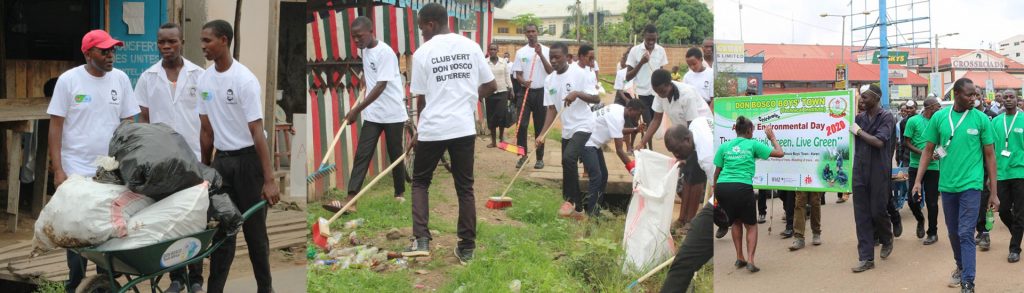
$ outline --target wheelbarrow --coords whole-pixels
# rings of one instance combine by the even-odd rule
[[[135,292],[140,292],[138,286],[142,282],[150,280],[151,292],[162,292],[158,285],[163,276],[167,273],[184,268],[188,265],[202,261],[225,243],[226,237],[216,241],[212,240],[218,228],[212,228],[201,232],[174,239],[167,240],[147,246],[132,249],[120,250],[97,250],[96,246],[71,249],[90,261],[95,262],[100,273],[83,280],[76,292],[96,293],[103,292],[126,292],[130,289]],[[266,201],[262,200],[243,213],[243,221],[266,206]],[[127,282],[122,285],[117,280],[121,277]],[[186,274],[186,284],[190,283]]]

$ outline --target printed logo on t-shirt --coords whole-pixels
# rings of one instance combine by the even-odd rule
[[[195,86],[191,86],[189,90],[189,95],[192,97],[196,97],[196,92],[197,90]]]
[[[237,104],[237,102],[236,98],[232,89],[228,89],[227,91],[226,100],[227,104]]]
[[[207,101],[208,102],[212,100],[213,99],[213,95],[212,92],[204,91],[201,93],[201,97],[203,101]]]
[[[976,129],[970,128],[971,129],[967,129],[966,132],[971,135],[976,135],[980,132]]]
[[[92,99],[91,96],[90,96],[86,94],[79,94],[74,96],[74,102],[77,104],[87,103],[91,102]]]
[[[377,70],[376,64],[374,62],[370,62],[370,67],[372,71],[376,72]]]
[[[553,88],[550,88],[548,92],[549,92],[549,95],[553,95],[557,94],[557,89]]]
[[[110,93],[111,97],[111,99],[110,104],[119,104],[118,93],[117,91],[112,89]]]
[[[571,92],[571,85],[570,83],[566,83],[565,90],[567,93],[570,92]]]
[[[732,152],[736,153],[740,152],[740,150],[739,146],[735,146],[732,148]]]
[[[1014,127],[1013,132],[1018,133],[1024,133],[1024,128],[1015,128]]]

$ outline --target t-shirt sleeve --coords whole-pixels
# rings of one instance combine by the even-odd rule
[[[414,53],[411,71],[412,75],[410,88],[410,92],[414,95],[425,95],[427,91],[427,75],[428,69],[423,64],[421,58],[427,58],[421,53],[424,51],[418,51]]]
[[[597,81],[595,76],[591,72],[580,70],[580,79],[579,83],[582,85],[581,90],[583,92],[590,95],[598,95],[597,86]]]
[[[916,122],[918,122],[916,118],[910,118],[906,123],[904,126],[902,136],[911,138],[914,136],[916,127],[918,123]]]
[[[661,52],[661,57],[656,66],[651,67],[662,67],[668,64],[667,53],[666,51],[662,46],[659,51]]]
[[[614,139],[623,138],[623,133],[622,133],[625,122],[624,115],[620,113],[608,113],[605,115],[613,115],[605,119],[610,119],[608,127],[609,137]]]
[[[625,65],[630,66],[635,68],[638,63],[640,58],[633,52],[636,50],[632,50],[636,47],[630,48],[629,52],[627,56],[627,61]]]
[[[623,70],[619,70],[616,74],[615,83],[614,81],[613,89],[618,90],[625,90],[624,85],[625,73]]]
[[[243,86],[242,91],[244,101],[243,104],[243,111],[247,122],[252,122],[263,118],[263,115],[260,102],[260,86],[258,80],[253,78]]]
[[[386,52],[382,54],[376,54],[379,59],[377,60],[381,68],[378,72],[377,81],[389,81],[399,82],[398,80],[394,80],[400,75],[398,74],[399,66],[398,61],[396,55],[389,53],[393,51],[391,51],[389,47]],[[373,85],[366,85],[371,87],[375,85]]]
[[[761,159],[767,159],[769,158],[771,153],[774,149],[774,148],[765,144],[761,142],[758,142],[754,143],[754,153],[756,158]]]
[[[980,123],[979,124],[982,145],[989,145],[994,143],[994,127],[991,127],[991,120],[979,118]]]
[[[476,66],[480,84],[484,84],[495,80],[495,76],[489,66],[487,66],[488,62],[481,51],[478,48],[474,54],[476,55],[475,62],[477,64],[473,65]]]
[[[548,90],[553,88],[551,79],[556,75],[549,75],[544,82],[544,86],[542,89],[544,93],[543,96],[543,106],[552,106],[559,102],[561,98],[557,96],[557,91]]]
[[[653,100],[652,106],[652,110],[657,113],[664,113],[664,105],[662,102],[662,98],[656,97]]]
[[[66,75],[59,77],[55,85],[54,91],[47,109],[47,114],[64,117],[66,117],[70,103],[74,97],[69,87],[69,80],[67,80],[70,75]]]
[[[519,54],[521,53],[517,50],[515,54],[514,58],[512,61],[512,72],[523,72],[526,70],[522,69],[523,65],[521,58],[524,58]]]
[[[123,88],[127,89],[121,104],[120,115],[122,119],[133,117],[141,112],[134,90],[132,90],[131,82],[127,75],[122,75],[121,82]]]
[[[940,137],[939,130],[940,124],[940,120],[945,121],[941,119],[930,119],[928,123],[924,125],[925,129],[923,131],[923,136],[926,141],[932,143],[936,145],[940,145],[939,140],[940,140],[939,135]],[[937,118],[934,114],[932,118]]]
[[[145,76],[145,72],[138,80],[136,86],[134,90],[135,96],[137,100],[138,105],[142,107],[149,107],[148,96],[146,92],[149,83],[147,78]]]
[[[726,147],[726,144],[722,144],[716,151],[713,161],[714,165],[719,168],[722,168],[724,164],[724,156],[723,151]],[[710,176],[713,174],[706,174]]]

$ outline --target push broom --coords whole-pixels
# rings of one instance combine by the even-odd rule
[[[512,198],[507,196],[507,194],[516,180],[525,168],[530,158],[529,155],[524,152],[522,155],[526,158],[527,162],[524,162],[509,183],[500,196],[493,196],[489,198],[485,206],[490,209],[503,209],[512,206]],[[546,138],[552,127],[549,127],[540,137]],[[558,112],[552,121],[557,120],[561,113],[562,112]]]
[[[342,135],[348,127],[348,120],[342,122],[341,128],[337,132],[330,145],[323,157],[318,169],[307,176],[307,184],[310,184],[336,171],[336,165],[332,163],[330,164],[327,163]],[[354,105],[358,105],[362,101],[362,97],[356,101]],[[360,98],[361,94],[359,94]]]
[[[319,247],[326,250],[328,247],[327,238],[331,236],[329,225],[336,220],[347,210],[362,196],[368,192],[375,184],[392,171],[395,167],[406,159],[411,147],[410,145],[402,155],[391,163],[387,168],[383,170],[357,194],[329,219],[319,218],[316,224],[313,225],[312,232],[313,242]]]
[[[508,143],[502,141],[498,143],[498,148],[502,150],[522,156],[526,155],[525,154],[525,148],[517,145]],[[527,97],[531,88],[527,87],[524,94],[522,104],[519,110],[518,118],[516,122],[515,131],[516,133],[512,136],[517,138],[519,130],[519,126],[522,120],[523,115]],[[530,73],[529,78],[532,84],[535,63],[537,58],[536,56],[531,60]]]

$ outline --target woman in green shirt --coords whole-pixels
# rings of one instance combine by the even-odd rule
[[[714,192],[715,197],[719,203],[718,208],[724,209],[732,223],[732,237],[737,255],[736,267],[745,267],[752,273],[760,270],[754,264],[754,257],[758,237],[756,225],[756,199],[752,185],[752,180],[755,170],[755,159],[780,158],[785,156],[770,127],[765,129],[766,137],[771,141],[773,148],[752,138],[754,124],[748,119],[740,115],[736,121],[734,128],[737,134],[736,138],[722,144],[717,151],[714,160],[716,166]],[[742,247],[743,229],[746,228],[747,251],[748,255],[744,256]]]

